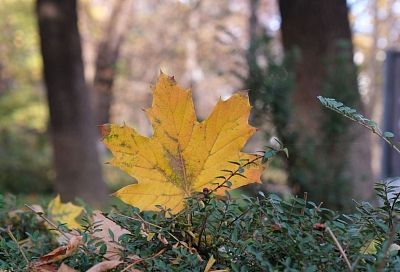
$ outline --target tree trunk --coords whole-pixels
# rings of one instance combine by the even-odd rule
[[[282,20],[281,29],[283,44],[286,54],[299,53],[299,58],[294,67],[295,79],[295,87],[291,97],[293,105],[293,130],[298,136],[295,149],[293,167],[289,176],[291,183],[297,186],[299,194],[307,190],[311,198],[315,200],[325,200],[331,207],[344,208],[350,204],[351,198],[368,200],[372,194],[373,179],[371,170],[370,153],[370,135],[355,124],[336,114],[323,109],[317,101],[316,96],[320,95],[334,97],[348,105],[362,110],[362,105],[358,91],[356,69],[352,59],[353,51],[351,40],[351,32],[348,17],[348,9],[345,0],[279,0],[279,6]]]
[[[56,188],[64,200],[69,200],[80,197],[92,204],[101,204],[107,199],[107,192],[105,184],[102,178],[102,171],[96,146],[97,133],[93,120],[87,88],[85,84],[80,39],[77,22],[76,0],[38,0],[36,10],[38,18],[41,47],[44,69],[44,77],[47,88],[47,93],[50,115],[50,126],[54,155],[54,162],[56,173]]]
[[[133,4],[131,0],[116,0],[113,7],[109,20],[105,29],[103,38],[98,47],[98,51],[96,61],[96,67],[93,87],[95,98],[95,109],[97,113],[96,120],[97,124],[102,124],[109,123],[110,119],[110,110],[112,102],[112,90],[115,74],[115,70],[120,51],[121,45],[124,41],[126,32],[129,27],[132,14],[132,8]]]

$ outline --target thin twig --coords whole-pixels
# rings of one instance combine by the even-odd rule
[[[57,225],[53,222],[47,218],[40,212],[37,211],[32,207],[27,204],[24,205],[40,217],[50,225],[56,230],[60,232],[67,240],[68,242],[70,238],[58,225]]]
[[[29,265],[29,261],[24,252],[22,248],[19,244],[15,237],[11,231],[11,229],[9,225],[7,228],[7,232],[11,239],[14,241],[23,257],[26,262],[27,266]]]
[[[197,246],[199,249],[200,247],[201,239],[203,234],[205,230],[206,225],[209,215],[210,214],[207,214],[202,224],[201,229],[199,235]]]
[[[162,227],[154,224],[150,222],[146,221],[142,218],[140,216],[140,219],[125,215],[115,212],[112,212],[116,215],[123,217],[139,222],[155,227],[159,229],[162,229]]]
[[[333,240],[338,249],[340,253],[344,259],[348,269],[350,272],[352,271],[352,267],[351,264],[348,259],[342,247],[334,234],[329,227],[326,227],[326,230],[329,234]]]
[[[230,226],[242,217],[248,213],[251,209],[252,208],[248,208],[248,209],[238,216],[233,220],[226,225],[228,227]]]
[[[288,218],[288,220],[292,220],[291,219],[293,212],[295,203],[295,199],[297,199],[297,196],[293,197],[295,198],[292,198],[291,202],[292,202],[289,215]]]
[[[187,222],[189,230],[192,230],[193,214],[193,212],[191,212],[187,214]],[[185,234],[189,248],[190,248],[194,245],[192,245],[193,240],[191,235],[187,236],[189,235]]]
[[[304,202],[305,202],[304,206],[301,211],[301,215],[304,216],[304,213],[307,206],[307,202],[308,194],[307,192],[304,192],[304,196],[303,199],[304,197]]]
[[[143,218],[136,212],[134,214],[137,216],[142,223],[153,226],[154,227],[156,227],[160,229],[164,229],[162,227],[147,221]]]
[[[135,213],[135,215],[139,217],[140,219],[125,215],[115,212],[113,213],[119,216],[127,218],[135,221],[140,222],[147,225],[152,226],[160,230],[164,229],[161,226],[154,224],[143,219],[139,214]],[[177,237],[170,232],[168,231],[166,231],[170,236],[180,244],[187,248],[189,251],[190,249],[190,247],[189,247],[180,241]]]
[[[138,260],[135,261],[126,267],[122,270],[120,271],[122,272],[129,271],[127,270],[131,268],[135,265],[141,262],[149,260],[157,257],[164,253],[166,250],[166,248],[161,249],[160,251],[153,255],[147,258],[142,259]]]
[[[238,165],[238,167],[235,171],[231,171],[230,175],[224,179],[224,181],[216,187],[214,189],[210,190],[209,194],[210,194],[225,186],[226,188],[226,185],[225,185],[229,180],[235,176],[240,175],[238,176],[243,176],[240,172],[241,170],[250,165],[254,163],[258,160],[261,160],[263,157],[263,155],[255,155],[255,158],[249,161],[242,165]]]
[[[356,119],[342,112],[335,108],[330,106],[325,106],[328,108],[357,123],[363,126],[378,136],[382,139],[400,154],[400,150],[398,146],[397,145],[393,143],[385,137],[379,127],[374,128],[366,124],[362,121]]]

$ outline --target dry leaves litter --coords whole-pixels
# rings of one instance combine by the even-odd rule
[[[99,263],[95,265],[86,272],[99,272],[108,271],[108,270],[116,268],[116,267],[123,262],[120,261],[113,260],[111,261],[104,261]]]
[[[74,269],[63,263],[63,265],[62,263],[57,271],[58,272],[78,272],[78,271]]]
[[[94,232],[93,236],[98,238],[105,242],[107,247],[107,251],[104,257],[109,260],[120,261],[120,253],[122,248],[117,244],[114,241],[118,242],[119,238],[124,234],[131,234],[128,230],[122,228],[114,222],[102,214],[101,211],[93,211],[93,221],[96,227],[96,231]],[[110,232],[112,232],[113,236],[110,235]]]
[[[84,208],[73,204],[70,202],[66,203],[62,203],[59,195],[57,195],[56,198],[51,201],[48,206],[48,216],[49,216],[51,220],[64,224],[70,229],[76,228],[80,228],[81,226],[77,221],[77,217],[83,212]]]
[[[67,245],[61,246],[41,257],[36,261],[29,264],[30,271],[36,271],[40,272],[49,271],[57,271],[57,269],[51,270],[52,267],[56,267],[51,264],[64,259],[70,256],[77,250],[79,246],[82,242],[82,236],[72,236]]]

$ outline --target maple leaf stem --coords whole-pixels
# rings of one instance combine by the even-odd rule
[[[70,238],[64,231],[60,229],[58,225],[57,225],[46,217],[40,212],[37,211],[32,207],[27,204],[25,204],[26,207],[32,211],[37,215],[40,217],[50,225],[56,230],[62,234],[69,242]]]
[[[216,187],[214,189],[210,190],[208,194],[210,194],[225,186],[228,181],[235,176],[239,175],[242,176],[239,171],[244,168],[254,163],[258,160],[261,160],[263,157],[263,155],[254,155],[256,156],[254,159],[250,160],[244,164],[243,165],[239,165],[237,169],[229,174],[229,176],[225,178],[225,180],[220,184]]]

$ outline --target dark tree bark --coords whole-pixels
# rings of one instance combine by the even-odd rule
[[[301,117],[299,121],[303,123],[307,123],[311,120],[311,125],[315,127],[319,122],[313,122],[315,119],[315,111],[320,111],[320,106],[315,100],[315,95],[319,93],[321,89],[321,85],[327,72],[326,63],[329,56],[335,57],[339,52],[338,41],[347,41],[351,46],[351,37],[346,0],[328,0],[324,1],[312,0],[280,0],[279,3],[282,20],[281,28],[282,40],[285,51],[290,52],[291,50],[298,49],[300,54],[300,60],[296,68],[296,90],[293,96],[297,110]],[[356,84],[356,79],[355,74],[348,79],[353,87],[353,92],[357,92]],[[349,64],[353,66],[351,58],[352,48],[349,47]]]
[[[119,57],[121,46],[125,38],[126,33],[129,27],[132,14],[132,6],[133,4],[131,0],[116,0],[108,22],[105,29],[103,38],[98,47],[95,75],[93,87],[95,98],[95,109],[97,113],[96,120],[97,124],[104,124],[109,122],[110,118],[110,110],[113,98],[112,89],[114,81],[116,64]]]
[[[50,130],[54,153],[54,164],[56,172],[56,189],[61,193],[63,200],[70,200],[76,197],[80,197],[93,204],[103,203],[107,197],[107,192],[105,184],[102,178],[102,171],[96,146],[97,134],[92,115],[89,98],[89,93],[85,84],[80,39],[77,23],[77,13],[76,0],[38,0],[36,10],[38,18],[41,47],[44,69],[44,77],[47,89],[47,94],[50,113]]]
[[[295,52],[299,53],[299,58],[294,68],[295,78],[295,87],[291,97],[293,105],[293,129],[299,137],[296,144],[293,164],[298,166],[296,171],[292,172],[290,176],[291,182],[297,186],[299,194],[305,191],[313,192],[310,197],[316,200],[324,200],[336,208],[346,208],[338,199],[342,198],[351,199],[352,197],[366,199],[371,198],[373,181],[370,162],[370,145],[369,134],[360,128],[334,113],[328,112],[322,108],[315,98],[319,95],[330,96],[334,97],[348,105],[362,110],[362,105],[358,91],[356,67],[353,62],[353,50],[351,40],[351,32],[348,17],[348,9],[345,0],[279,0],[279,6],[282,20],[281,31],[284,49],[287,54]]]

